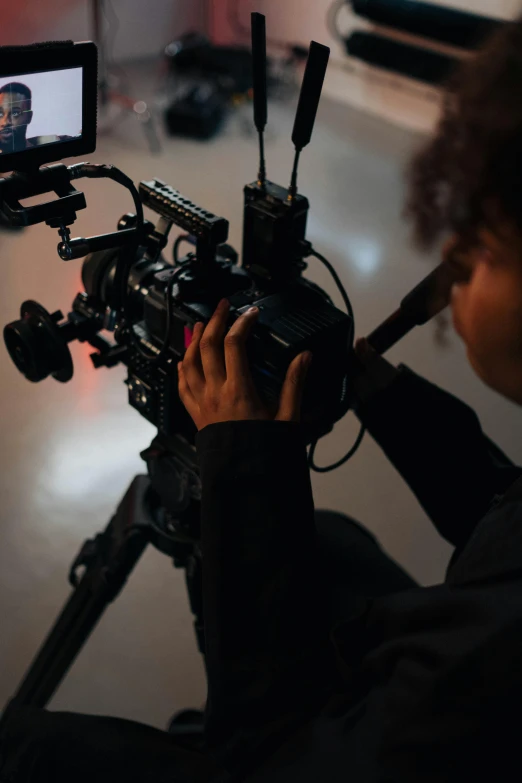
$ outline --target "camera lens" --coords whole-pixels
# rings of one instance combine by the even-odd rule
[[[73,370],[71,355],[67,343],[62,337],[55,321],[61,319],[61,313],[57,313],[53,317],[40,305],[35,302],[28,301],[23,304],[21,310],[22,318],[7,325],[4,329],[4,340],[8,351],[16,367],[27,379],[33,382],[38,382],[51,375],[57,380],[65,382],[72,378]]]
[[[114,277],[116,267],[120,251],[120,249],[106,251],[100,251],[92,253],[85,258],[82,267],[82,279],[86,293],[90,296],[103,302],[108,305],[113,303],[106,300],[110,297],[108,289]]]

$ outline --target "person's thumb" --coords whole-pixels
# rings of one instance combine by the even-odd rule
[[[300,420],[301,406],[307,373],[312,360],[312,354],[308,351],[296,357],[289,367],[281,394],[279,408],[276,419],[280,421],[293,421],[297,422]]]

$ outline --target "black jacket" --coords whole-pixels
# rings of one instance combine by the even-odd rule
[[[202,527],[206,661],[208,674],[207,739],[216,759],[236,777],[250,781],[387,783],[460,783],[522,779],[522,756],[519,752],[522,706],[522,473],[485,437],[475,414],[466,405],[403,367],[391,386],[358,410],[361,419],[403,477],[443,537],[456,546],[444,584],[365,601],[353,619],[332,633],[324,615],[324,581],[318,565],[313,501],[305,448],[298,425],[275,422],[238,422],[213,425],[199,433],[197,443],[203,482]]]

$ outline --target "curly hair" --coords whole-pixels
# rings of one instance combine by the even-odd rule
[[[522,231],[522,17],[516,21],[507,23],[488,40],[480,51],[464,62],[448,83],[441,117],[434,137],[413,158],[408,171],[409,192],[404,215],[413,222],[414,236],[420,246],[427,249],[446,231],[475,233],[479,226],[500,218]]]

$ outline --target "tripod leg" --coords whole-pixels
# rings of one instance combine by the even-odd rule
[[[150,483],[148,476],[136,476],[119,505],[115,514],[104,532],[85,544],[73,566],[70,577],[75,589],[33,662],[11,702],[19,706],[45,707],[61,682],[109,603],[116,598],[143,552],[148,542],[146,496]],[[76,569],[80,566],[87,566],[80,580],[76,580]]]

